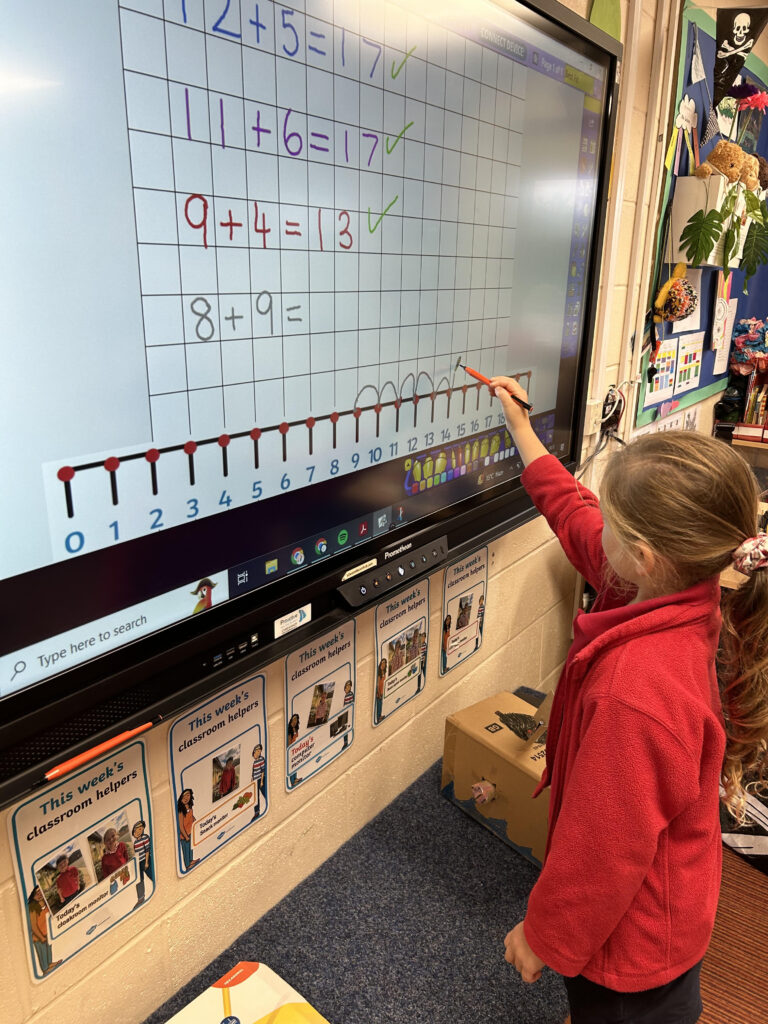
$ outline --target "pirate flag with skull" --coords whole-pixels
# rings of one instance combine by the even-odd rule
[[[712,105],[716,108],[736,79],[768,19],[768,8],[743,10],[736,8],[718,9],[716,21],[716,45]]]

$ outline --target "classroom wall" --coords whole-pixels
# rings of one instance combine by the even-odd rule
[[[148,905],[38,984],[31,984],[25,953],[26,924],[22,923],[11,864],[6,811],[0,812],[0,980],[3,1022],[10,1024],[67,1024],[71,1021],[118,1019],[124,1024],[138,1023],[197,973],[441,756],[445,715],[495,693],[521,685],[549,688],[555,683],[569,644],[576,579],[545,523],[539,518],[489,545],[489,582],[483,644],[480,653],[442,678],[438,673],[443,572],[430,579],[430,635],[428,675],[425,689],[402,710],[374,730],[371,726],[375,662],[373,610],[357,617],[357,716],[361,725],[348,752],[293,793],[285,793],[279,756],[272,756],[270,766],[270,809],[265,819],[206,860],[191,875],[178,879],[174,868],[175,816],[168,780],[167,727],[154,728],[146,739],[152,793],[157,889]],[[641,87],[633,89],[630,103],[621,105],[616,151],[624,165],[614,165],[615,193],[611,199],[618,243],[605,276],[612,298],[605,321],[598,324],[600,358],[592,370],[592,388],[602,387],[605,374],[622,379],[616,324],[621,324],[628,305],[644,301],[646,282],[629,275],[636,209],[650,207],[651,197],[636,194],[646,141],[664,129],[645,118],[659,83],[650,82],[651,61],[658,15],[655,0],[644,0],[639,18],[630,19],[630,0],[622,0],[625,50],[623,82],[632,68]],[[269,750],[280,751],[284,743],[282,659],[266,669]],[[567,5],[584,17],[589,4],[574,1]]]

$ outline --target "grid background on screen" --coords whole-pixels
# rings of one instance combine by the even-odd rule
[[[293,5],[233,0],[135,0],[120,5],[120,27],[153,436],[198,437],[354,408],[362,391],[391,383],[399,394],[424,393],[450,375],[458,355],[492,373],[503,369],[509,325],[527,69],[396,4],[299,0]]]

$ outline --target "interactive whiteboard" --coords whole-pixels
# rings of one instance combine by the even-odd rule
[[[8,694],[206,609],[201,590],[217,604],[397,526],[520,473],[498,403],[456,365],[518,376],[531,393],[537,430],[556,455],[570,449],[596,229],[611,65],[574,34],[516,4],[509,11],[485,0],[297,0],[289,6],[272,0],[82,0],[74,5],[38,0],[13,10],[0,41],[0,105],[5,153],[0,167],[3,299],[1,340],[4,375],[0,563],[5,595],[26,594],[0,649],[0,695]],[[210,518],[239,525],[237,560],[196,528]],[[71,563],[76,592],[54,602],[45,569]],[[135,579],[108,554],[147,537]],[[160,537],[188,537],[184,566]]]

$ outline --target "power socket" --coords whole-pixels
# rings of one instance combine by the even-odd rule
[[[600,430],[604,433],[610,432],[616,430],[619,424],[624,408],[624,400],[622,396],[617,390],[610,389],[602,403]]]
[[[600,433],[602,424],[602,419],[604,407],[604,401],[593,399],[588,401],[586,408],[585,423],[585,436],[591,436]]]

